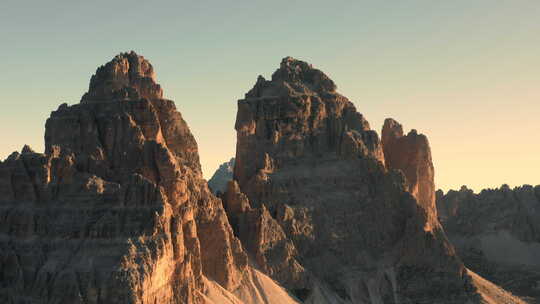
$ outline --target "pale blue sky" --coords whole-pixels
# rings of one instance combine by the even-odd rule
[[[87,88],[89,78],[98,66],[108,61],[118,52],[134,50],[151,61],[167,97],[175,101],[198,141],[204,173],[208,178],[219,164],[234,155],[236,102],[255,82],[257,75],[269,76],[277,68],[282,57],[291,56],[308,61],[324,71],[337,83],[340,92],[351,99],[378,132],[385,117],[392,117],[403,123],[406,129],[415,128],[429,136],[432,147],[438,186],[447,189],[466,184],[477,190],[502,184],[540,184],[540,0],[489,1],[228,1],[22,1],[3,0],[0,4],[0,100],[2,107],[0,114],[0,160],[27,143],[42,152],[43,146],[43,129],[46,118],[62,102],[77,103]]]

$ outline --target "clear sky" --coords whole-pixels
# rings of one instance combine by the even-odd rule
[[[476,190],[502,185],[540,184],[540,0],[366,1],[115,1],[1,0],[0,5],[0,160],[27,143],[42,152],[45,119],[61,102],[77,103],[87,88],[90,77],[98,66],[108,61],[119,52],[134,50],[151,61],[167,98],[175,100],[198,142],[204,174],[208,178],[219,165],[234,155],[236,138],[234,127],[237,101],[251,88],[259,74],[269,77],[284,56],[292,56],[309,62],[329,75],[336,82],[339,91],[353,101],[370,122],[373,129],[380,131],[384,118],[391,117],[401,122],[406,129],[414,128],[429,136],[435,165],[437,186],[445,190],[466,184]]]

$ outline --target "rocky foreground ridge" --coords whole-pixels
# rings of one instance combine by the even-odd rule
[[[121,54],[97,70],[80,102],[74,105],[62,104],[46,122],[45,153],[36,153],[26,146],[0,163],[0,303],[137,303],[270,304],[309,303],[520,303],[517,299],[465,268],[441,229],[433,199],[433,168],[427,138],[413,132],[404,137],[397,122],[389,121],[382,141],[348,99],[337,92],[335,84],[325,74],[306,63],[289,57],[284,59],[270,81],[260,77],[255,86],[238,105],[236,128],[238,135],[234,180],[229,182],[221,200],[212,194],[201,174],[197,143],[174,103],[164,98],[151,64],[141,56],[133,52]],[[404,159],[398,151],[407,151]]]
[[[458,191],[450,190],[445,194],[442,190],[437,191],[437,206],[442,224],[452,242],[456,247],[466,266],[483,276],[521,296],[527,297],[531,303],[540,303],[540,185],[534,187],[529,185],[511,189],[506,184],[496,189],[486,189],[476,193],[464,186]]]

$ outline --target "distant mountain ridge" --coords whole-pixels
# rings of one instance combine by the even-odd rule
[[[222,164],[219,167],[214,173],[210,179],[209,178],[208,184],[210,188],[214,194],[223,193],[225,192],[228,182],[233,179],[233,174],[235,159],[233,156],[229,161]]]
[[[466,266],[487,278],[521,296],[532,298],[536,301],[540,301],[540,185],[535,186],[525,185],[511,189],[508,185],[503,185],[499,188],[483,190],[476,194],[464,185],[459,191],[451,190],[446,193],[440,190],[436,193],[439,216],[446,232]]]
[[[425,136],[412,131],[405,136],[399,124],[393,120],[386,121],[381,140],[364,117],[346,97],[338,93],[336,84],[325,74],[308,63],[286,56],[269,81],[259,76],[253,88],[239,101],[236,121],[237,141],[234,176],[222,198],[235,234],[262,270],[291,291],[305,303],[485,303],[497,299],[502,303],[521,303],[521,301],[467,270],[456,255],[438,220],[434,193],[433,168],[429,144]]]

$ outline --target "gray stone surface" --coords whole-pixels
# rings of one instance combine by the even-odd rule
[[[437,207],[439,211],[439,216],[446,232],[451,240],[455,245],[466,266],[483,276],[518,295],[529,298],[530,303],[540,303],[540,185],[535,187],[526,185],[512,189],[506,185],[496,189],[486,189],[477,194],[464,186],[458,191],[451,190],[444,194],[441,190],[437,191]]]

